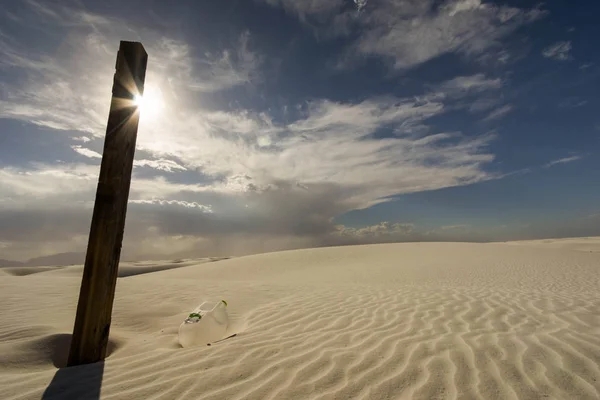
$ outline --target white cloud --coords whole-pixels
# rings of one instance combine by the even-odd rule
[[[520,26],[540,18],[544,13],[538,9],[527,10],[503,6],[498,6],[476,0],[448,1],[436,8],[433,1],[398,2],[389,0],[379,3],[363,21],[365,30],[356,44],[356,51],[361,54],[382,56],[391,59],[395,69],[406,69],[425,62],[445,53],[459,53],[465,55],[478,55],[497,45],[501,38],[511,33]]]
[[[369,237],[373,237],[378,238],[382,236],[401,235],[406,236],[412,233],[415,227],[414,224],[408,223],[392,223],[388,221],[385,221],[378,224],[359,228],[353,228],[342,225],[336,226],[336,233],[341,236],[346,236],[362,238]]]
[[[483,97],[474,100],[469,106],[469,112],[476,113],[486,111],[491,109],[498,105],[501,99],[494,97]]]
[[[480,73],[469,76],[460,76],[447,81],[441,84],[439,89],[444,92],[458,93],[475,92],[479,92],[494,89],[500,89],[503,85],[501,78],[492,79],[486,78],[484,74]]]
[[[369,0],[354,0],[354,2],[356,5],[358,11],[361,11],[367,5],[368,1]]]
[[[393,223],[388,221],[384,221],[374,225],[357,228],[347,227],[343,225],[335,226],[336,230],[331,234],[332,237],[341,239],[341,244],[361,244],[394,242],[435,241],[485,241],[496,235],[502,234],[502,229],[489,230],[478,228],[465,224],[450,225],[426,229],[411,223]]]
[[[467,138],[455,133],[430,134],[426,119],[446,111],[442,101],[413,98],[375,98],[356,103],[338,103],[325,100],[316,100],[306,105],[303,116],[287,124],[273,123],[270,114],[245,111],[208,111],[189,101],[189,82],[197,73],[192,50],[186,43],[168,38],[149,38],[145,42],[151,56],[147,84],[159,87],[164,96],[165,111],[151,120],[141,119],[137,147],[152,154],[157,160],[140,160],[135,163],[166,171],[198,170],[210,179],[206,186],[217,192],[263,191],[283,182],[306,185],[334,185],[356,193],[347,199],[348,207],[366,207],[389,195],[471,183],[491,178],[481,167],[494,158],[484,149],[492,137]],[[6,116],[61,129],[88,132],[102,138],[106,117],[115,53],[110,51],[116,32],[99,29],[106,25],[111,28],[110,20],[74,12],[68,15],[71,22],[96,21],[102,26],[87,35],[73,34],[65,48],[84,50],[77,53],[77,60],[70,56],[56,55],[50,59],[63,70],[59,78],[54,71],[42,73],[38,70],[25,90],[15,89],[24,95],[12,97],[10,104],[30,111]],[[258,57],[248,50],[249,33],[241,35],[235,59],[245,66],[240,73],[228,74],[234,55],[226,51],[207,63],[218,69],[210,90],[227,86],[220,76],[234,77],[229,82],[247,82]],[[445,92],[478,91],[500,87],[501,81],[478,74],[468,77],[459,77],[442,85]],[[330,5],[317,2],[296,6],[307,12],[321,12]],[[387,139],[374,140],[369,137],[384,127],[392,133]],[[98,157],[99,153],[74,145],[75,150],[89,157]],[[247,177],[240,186],[239,176]],[[86,121],[94,121],[94,129]]]
[[[246,111],[233,112],[207,111],[174,101],[167,102],[165,113],[153,121],[141,124],[137,148],[153,155],[156,161],[140,160],[135,163],[165,170],[198,170],[209,180],[202,185],[170,183],[162,178],[133,180],[131,199],[136,200],[150,200],[154,198],[195,201],[181,198],[182,194],[237,193],[254,198],[269,197],[279,192],[297,196],[303,190],[302,198],[308,205],[320,198],[331,200],[323,217],[326,221],[340,213],[385,201],[385,196],[473,183],[492,178],[482,167],[494,157],[485,150],[493,136],[463,137],[458,133],[431,133],[426,123],[428,118],[444,112],[443,102],[414,99],[376,98],[357,103],[341,103],[324,100],[313,101],[306,106],[300,118],[288,124],[273,123],[268,115]],[[373,139],[371,135],[383,128],[390,131],[390,136],[384,139]],[[91,198],[89,186],[84,197]],[[48,181],[48,190],[52,192],[52,182]],[[179,163],[170,162],[171,157],[177,159]]]
[[[483,7],[481,0],[464,0],[460,1],[455,1],[449,2],[441,9],[445,12],[450,16],[454,16],[458,13],[468,11],[477,10]]]
[[[559,109],[560,108],[565,109],[569,109],[581,107],[586,105],[589,102],[586,100],[582,100],[581,98],[577,97],[568,97],[564,99],[558,104]]]
[[[432,91],[422,97],[429,100],[445,101],[455,100],[451,105],[452,109],[457,109],[466,108],[471,112],[479,112],[488,110],[501,102],[501,96],[496,92],[503,87],[505,83],[502,79],[486,77],[483,73],[480,73],[468,76],[459,76],[432,87]]]
[[[77,145],[74,145],[70,147],[78,153],[89,158],[102,158],[102,155],[90,149]]]
[[[53,29],[64,30],[65,34],[60,47],[32,49],[16,41],[0,36],[0,68],[17,68],[26,78],[25,82],[5,82],[3,86],[4,95],[0,103],[0,118],[17,119],[53,129],[75,131],[98,138],[103,137],[109,109],[115,59],[119,41],[123,38],[141,39],[150,55],[146,86],[160,86],[166,102],[176,99],[192,88],[204,92],[214,92],[250,83],[259,78],[258,69],[262,61],[262,57],[249,49],[250,36],[248,32],[242,33],[232,49],[223,50],[220,54],[206,54],[201,57],[194,56],[189,46],[180,40],[164,37],[141,28],[136,32],[136,27],[128,25],[117,19],[105,17],[67,6],[30,1],[29,3],[36,12],[49,17],[43,24],[52,24]]]
[[[141,200],[129,200],[129,203],[136,204],[164,205],[174,205],[183,207],[188,208],[193,208],[198,209],[205,213],[212,213],[212,205],[206,205],[200,204],[196,202],[190,202],[179,200],[152,199],[148,200]]]
[[[57,164],[42,164],[38,163],[28,168],[5,167],[0,169],[0,192],[8,198],[19,199],[19,202],[14,203],[17,207],[28,206],[35,208],[52,208],[64,206],[70,202],[79,203],[83,198],[87,201],[93,201],[100,168],[99,165],[61,163]],[[171,183],[161,177],[149,179],[133,177],[130,198],[146,200],[156,198],[173,197],[170,195],[184,192],[201,192],[206,191],[200,185]]]
[[[464,137],[457,133],[429,133],[428,118],[444,112],[443,102],[414,99],[376,98],[357,103],[343,103],[321,100],[307,104],[301,117],[286,124],[272,122],[268,115],[246,111],[234,112],[213,112],[185,107],[183,103],[171,102],[168,112],[140,129],[138,148],[156,157],[156,164],[141,159],[137,164],[163,168],[197,170],[204,176],[205,183],[176,183],[161,177],[149,179],[134,175],[130,194],[131,204],[162,205],[177,205],[179,209],[203,210],[199,205],[214,204],[214,213],[234,219],[223,228],[215,223],[193,223],[193,218],[162,217],[163,210],[155,210],[158,221],[148,222],[170,234],[185,229],[183,233],[192,234],[200,229],[225,230],[230,233],[240,231],[239,223],[245,220],[243,231],[262,230],[264,235],[280,235],[325,237],[335,230],[331,221],[337,214],[383,202],[391,195],[467,184],[494,178],[482,168],[494,158],[485,148],[494,136]],[[38,165],[34,170],[3,170],[0,174],[0,191],[13,200],[5,209],[22,208],[45,210],[68,206],[71,211],[92,204],[99,166],[59,164],[55,165]],[[390,131],[389,138],[373,139],[371,135],[383,128]],[[270,146],[264,146],[264,137],[269,139]],[[180,161],[176,164],[169,162],[172,157]]]
[[[37,164],[28,169],[9,167],[0,168],[0,192],[9,198],[20,199],[14,204],[19,207],[35,202],[40,201],[46,204],[55,206],[60,204],[59,200],[54,205],[46,200],[53,198],[67,199],[76,194],[85,194],[89,199],[89,192],[94,188],[98,178],[99,166],[80,164],[59,164],[55,165],[43,164]]]
[[[274,118],[278,110],[259,112],[241,109],[209,109],[187,85],[203,78],[192,48],[186,43],[175,39],[149,35],[142,38],[151,56],[146,83],[160,89],[164,98],[164,110],[151,120],[141,118],[136,148],[144,153],[144,159],[136,161],[130,196],[132,208],[151,209],[145,214],[138,210],[128,214],[128,232],[141,235],[151,227],[166,235],[195,235],[214,238],[239,232],[246,239],[256,232],[263,238],[287,238],[292,243],[324,244],[334,230],[333,218],[342,213],[387,201],[393,195],[469,184],[495,178],[485,167],[494,157],[487,148],[494,135],[464,136],[459,132],[433,131],[428,120],[447,111],[447,102],[465,94],[478,94],[500,88],[502,80],[488,78],[481,74],[457,78],[442,84],[437,93],[408,98],[378,97],[349,102],[318,99],[302,104],[283,120]],[[79,14],[70,21],[81,21],[64,42],[64,52],[49,52],[47,62],[28,64],[24,60],[33,60],[27,53],[20,61],[28,78],[23,86],[9,85],[8,95],[0,106],[0,116],[21,120],[51,128],[78,132],[88,138],[101,139],[104,134],[119,31],[105,28],[106,21],[91,14]],[[71,235],[84,234],[89,227],[89,209],[93,203],[99,168],[96,164],[37,164],[28,169],[5,168],[0,170],[0,187],[6,212],[25,209],[36,210],[54,226]],[[194,89],[205,91],[219,90],[253,81],[259,57],[248,50],[249,34],[243,34],[235,51],[219,52],[205,59],[210,83]],[[171,173],[167,177],[148,178],[143,166]],[[74,145],[72,149],[93,159],[101,155],[80,145]],[[78,219],[78,223],[60,225],[69,214]],[[456,11],[455,16],[480,11],[467,9]],[[379,3],[370,3],[363,12],[379,7]],[[189,178],[196,171],[198,181],[191,184]],[[64,210],[60,220],[55,219],[57,209]],[[87,32],[90,21],[100,26]],[[315,11],[329,5],[313,3]],[[55,11],[44,4],[39,12]],[[178,179],[184,170],[187,184]],[[400,232],[407,226],[388,228]]]
[[[546,48],[542,51],[542,55],[547,58],[549,58],[561,61],[566,61],[572,58],[570,53],[572,46],[570,41],[560,41],[553,44]]]
[[[468,97],[474,98],[470,107],[471,111],[481,110],[484,101],[490,102],[489,98],[483,98],[478,96],[489,96],[491,91],[496,91],[504,85],[503,79],[497,78],[493,79],[487,78],[484,74],[481,73],[469,76],[460,76],[446,81],[432,88],[432,91],[422,97],[425,99],[441,101],[446,100],[461,100]],[[455,101],[452,105],[453,108],[461,108],[469,106],[463,101]],[[495,105],[498,101],[498,95],[494,94]]]
[[[250,33],[246,31],[240,37],[237,47],[234,51],[228,50],[224,50],[219,54],[206,54],[205,60],[195,60],[194,64],[198,64],[194,78],[190,80],[189,87],[191,89],[206,92],[213,92],[226,89],[245,84],[251,83],[257,80],[259,75],[259,68],[262,62],[262,57],[249,49]]]
[[[488,114],[484,119],[484,121],[490,121],[499,119],[503,117],[509,113],[513,110],[513,106],[509,104],[507,104],[497,108]]]
[[[563,164],[573,162],[579,160],[583,158],[583,156],[579,155],[576,155],[572,156],[566,157],[551,161],[544,165],[544,168],[548,168],[558,164]]]
[[[449,231],[458,230],[462,230],[470,228],[470,226],[466,224],[460,224],[456,225],[450,225],[442,226],[439,228],[438,229],[442,231]]]
[[[153,160],[147,160],[134,160],[134,167],[144,167],[144,166],[148,167],[167,172],[184,171],[188,169],[172,160],[163,159]]]
[[[316,25],[322,31],[342,35],[352,35],[357,37],[349,55],[370,56],[380,56],[390,60],[393,68],[400,70],[408,69],[447,53],[456,53],[466,56],[479,56],[499,45],[501,40],[521,26],[542,18],[547,13],[539,8],[527,9],[497,5],[476,0],[448,0],[444,1],[430,0],[379,0],[362,9],[360,16],[355,18],[351,11],[345,9],[344,5],[341,1],[289,0],[265,0],[271,5],[284,7],[288,12],[298,15],[299,19],[312,26]]]
[[[296,14],[302,19],[306,18],[308,16],[317,16],[325,14],[331,14],[335,12],[344,4],[344,0],[263,0],[269,5],[282,7],[287,11],[291,13]],[[362,3],[365,0],[361,0]]]

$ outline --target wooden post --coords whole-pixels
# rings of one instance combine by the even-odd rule
[[[139,111],[134,102],[134,98],[143,94],[147,60],[147,53],[141,43],[121,41],[118,53],[113,84],[111,104],[106,133],[100,172],[78,305],[68,361],[68,366],[72,366],[100,361],[105,359],[123,235],[139,118]]]

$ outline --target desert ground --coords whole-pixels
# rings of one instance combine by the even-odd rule
[[[65,369],[83,266],[0,268],[0,399],[387,399],[600,399],[600,237],[499,243],[407,243],[295,250],[215,261],[210,259],[157,261],[121,263],[110,335],[109,355],[105,362]],[[236,336],[208,346],[181,348],[177,341],[178,327],[188,313],[204,300],[227,299],[230,324],[227,334]]]

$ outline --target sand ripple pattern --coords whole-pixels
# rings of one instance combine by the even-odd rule
[[[105,363],[101,393],[105,399],[348,399],[600,399],[600,294],[586,286],[571,287],[573,280],[540,281],[539,286],[503,285],[479,270],[480,278],[469,278],[470,285],[461,285],[459,280],[450,284],[418,283],[401,285],[391,284],[320,283],[310,282],[262,285],[245,281],[242,288],[250,294],[244,300],[268,296],[269,300],[234,315],[238,322],[238,336],[208,347],[181,349],[165,346],[148,352],[117,350]],[[25,374],[0,376],[0,386],[13,388],[10,399],[40,398],[40,387],[48,382],[48,374]],[[76,376],[83,384],[65,390],[59,397],[74,398],[86,394],[85,381],[93,379],[83,366]],[[505,265],[506,274],[514,267],[524,274],[524,267]],[[170,330],[163,334],[172,337],[175,332]],[[5,333],[9,339],[19,332]],[[16,386],[22,389],[14,396]]]
[[[600,302],[583,297],[566,299],[548,292],[520,293],[515,291],[429,290],[416,287],[400,289],[371,289],[367,287],[347,287],[342,291],[316,291],[307,287],[304,295],[292,296],[253,311],[247,315],[247,330],[227,342],[200,349],[182,349],[109,359],[102,388],[103,399],[123,399],[136,395],[144,398],[211,399],[386,399],[406,398],[427,399],[517,399],[554,398],[600,399],[600,327],[597,314]]]
[[[561,398],[600,399],[600,333],[598,320],[589,317],[600,308],[599,301],[582,298],[566,300],[546,292],[525,295],[518,292],[462,291],[458,289],[429,291],[417,288],[398,290],[377,290],[355,287],[344,292],[353,294],[342,299],[335,291],[316,294],[306,287],[308,295],[286,300],[252,312],[248,318],[249,329],[229,344],[210,349],[220,361],[216,367],[214,359],[189,360],[182,350],[182,375],[191,374],[191,390],[198,398],[211,399],[313,398],[318,399],[471,398],[475,399],[508,398]],[[206,371],[214,368],[214,377],[189,372],[193,370]]]

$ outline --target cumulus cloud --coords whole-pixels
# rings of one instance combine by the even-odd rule
[[[194,208],[198,209],[202,212],[207,213],[212,213],[212,205],[206,205],[200,204],[196,202],[190,202],[179,200],[152,199],[150,200],[130,200],[129,203],[136,204],[166,205],[172,205],[179,206],[187,208]]]
[[[216,117],[207,111],[188,112],[188,119],[159,120],[147,127],[139,139],[139,148],[157,158],[156,164],[141,159],[138,164],[176,171],[178,165],[187,170],[199,171],[208,179],[202,183],[176,183],[161,177],[145,179],[134,174],[130,197],[132,204],[138,206],[176,205],[203,213],[206,209],[188,206],[211,204],[214,217],[211,221],[197,220],[198,213],[185,215],[156,210],[139,223],[167,236],[188,235],[206,237],[260,233],[264,240],[273,236],[288,237],[291,243],[331,243],[330,233],[336,231],[332,219],[342,213],[386,201],[390,195],[468,184],[492,178],[482,167],[494,158],[486,149],[493,136],[464,137],[458,133],[427,132],[426,120],[445,111],[442,102],[423,102],[413,99],[383,98],[351,104],[320,100],[308,104],[299,118],[288,124],[275,124],[263,115],[247,112],[230,114],[230,118]],[[6,210],[25,207],[49,210],[64,207],[90,207],[97,178],[98,166],[58,164],[24,170],[6,169],[0,173],[0,190],[15,202],[5,202]],[[394,134],[386,139],[376,139],[371,136],[384,126]],[[262,146],[259,142],[266,134],[272,145]],[[144,229],[134,231],[127,229],[132,235],[145,233]],[[134,221],[138,214],[130,213],[127,221]],[[181,164],[169,163],[170,158],[178,159]]]
[[[345,236],[363,238],[369,237],[378,239],[383,236],[389,236],[402,235],[407,236],[412,233],[415,227],[414,224],[408,223],[392,223],[388,221],[385,221],[378,224],[359,228],[353,228],[340,225],[336,227],[337,233],[341,236]]]
[[[560,61],[566,61],[572,58],[571,57],[570,53],[572,46],[570,41],[559,41],[549,46],[542,51],[542,55],[546,58],[554,59]]]
[[[336,226],[336,231],[330,235],[334,239],[343,244],[364,244],[387,243],[408,242],[461,241],[482,242],[501,238],[506,235],[505,228],[486,229],[476,228],[466,224],[449,225],[432,228],[426,228],[410,223],[405,223],[384,221],[377,224],[358,228],[347,227],[343,225]]]

